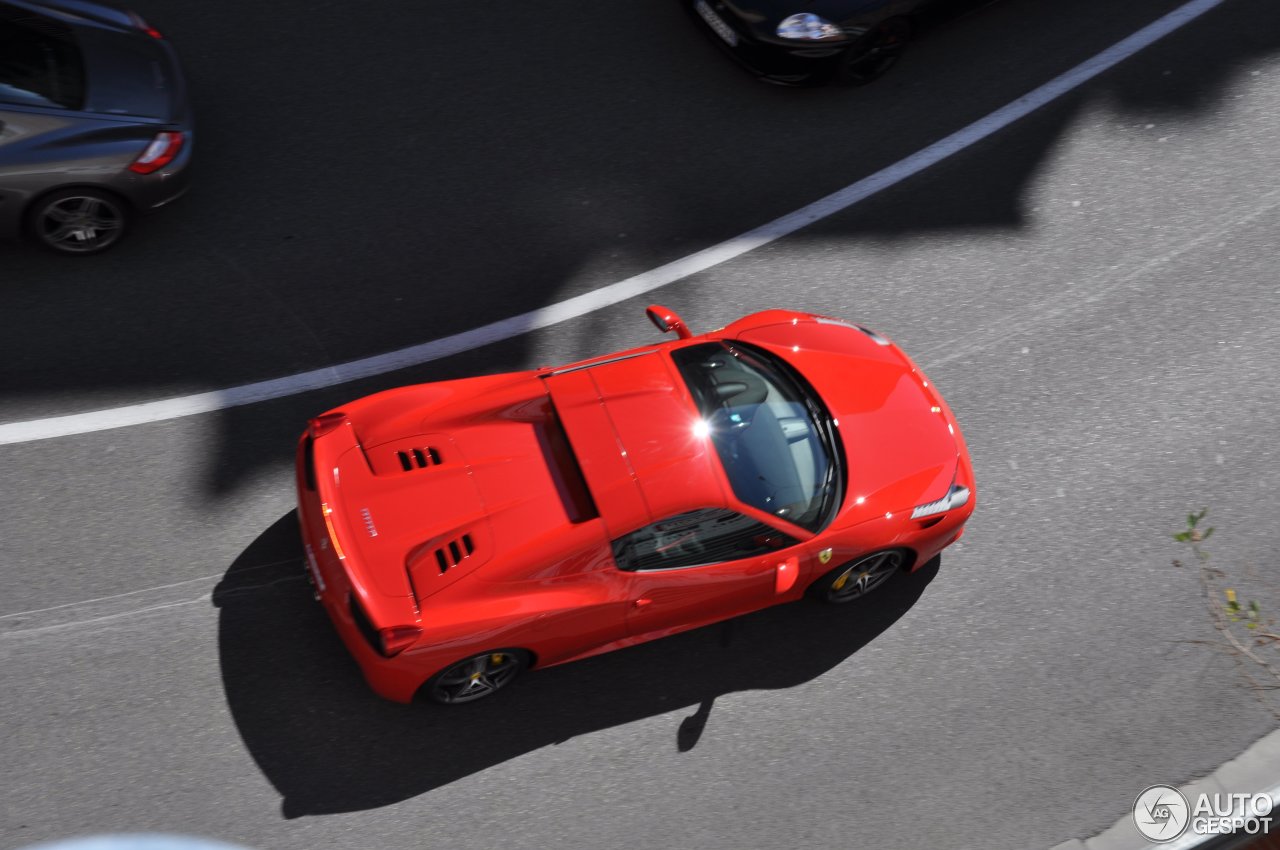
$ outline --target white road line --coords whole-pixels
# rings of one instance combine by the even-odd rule
[[[152,423],[280,398],[411,367],[515,337],[589,314],[686,278],[771,243],[895,185],[990,136],[1067,93],[1223,3],[1225,0],[1192,0],[1065,73],[947,137],[886,168],[813,203],[737,237],[643,273],[539,309],[400,350],[293,375],[214,391],[70,415],[0,424],[0,445],[21,443]]]

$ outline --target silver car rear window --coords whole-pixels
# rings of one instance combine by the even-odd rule
[[[83,56],[70,29],[60,22],[0,4],[0,102],[61,108],[77,110],[83,108],[85,99],[85,80]]]

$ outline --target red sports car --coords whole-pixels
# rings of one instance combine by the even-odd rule
[[[419,692],[439,703],[464,703],[495,693],[527,668],[551,666],[658,638],[810,595],[836,604],[861,598],[899,570],[916,569],[959,538],[975,504],[974,476],[964,440],[951,412],[924,374],[888,339],[859,325],[819,315],[779,310],[760,312],[698,337],[672,312],[655,305],[647,314],[672,340],[563,367],[410,386],[369,396],[312,419],[296,451],[299,517],[308,568],[316,593],[375,692],[407,703]]]

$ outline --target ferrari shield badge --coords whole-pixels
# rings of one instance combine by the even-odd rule
[[[819,560],[822,565],[826,565],[832,558],[832,548],[823,549],[819,554]]]

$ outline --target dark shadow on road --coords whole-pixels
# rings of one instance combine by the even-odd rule
[[[412,345],[540,307],[735,236],[883,168],[1009,103],[1178,6],[1178,0],[1131,4],[1089,0],[1068,4],[1006,0],[934,26],[888,77],[864,89],[791,90],[760,84],[719,54],[676,3],[620,0],[587,8],[567,1],[503,6],[503,25],[488,32],[483,52],[457,35],[454,22],[475,12],[463,2],[377,4],[357,17],[295,2],[173,5],[142,0],[134,5],[174,39],[187,67],[199,120],[196,187],[178,206],[150,219],[134,238],[99,259],[74,262],[0,245],[0,314],[8,320],[0,351],[0,378],[10,419],[75,412],[273,378]],[[829,239],[885,234],[899,239],[938,229],[1018,229],[1027,222],[1023,202],[1028,185],[1083,108],[1101,103],[1141,121],[1157,114],[1192,121],[1212,112],[1237,77],[1280,48],[1280,5],[1270,0],[1231,0],[1074,93],[896,191],[806,233]],[[345,398],[392,384],[528,366],[528,338],[401,373],[221,414],[200,497],[222,498],[266,464],[288,459],[294,436],[306,418]],[[725,305],[721,322],[749,309],[786,305]],[[858,308],[833,296],[822,311],[839,314]],[[301,21],[307,36],[281,39]]]
[[[225,691],[237,727],[259,767],[283,797],[282,812],[287,818],[376,808],[410,798],[546,746],[633,721],[696,706],[694,714],[672,724],[672,746],[686,752],[699,742],[716,699],[739,690],[790,688],[815,679],[848,659],[909,611],[939,571],[936,559],[910,575],[903,575],[857,606],[827,606],[807,601],[780,606],[720,624],[583,661],[528,673],[518,684],[494,698],[468,706],[398,705],[379,699],[368,688],[302,577],[295,514],[289,513],[260,536],[232,565],[212,597],[220,610],[219,645]]]

